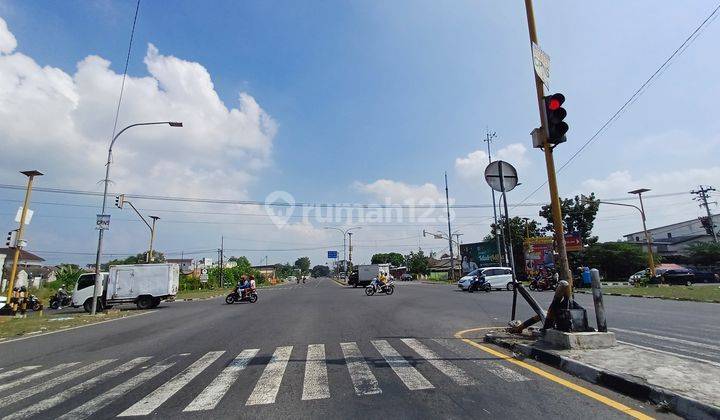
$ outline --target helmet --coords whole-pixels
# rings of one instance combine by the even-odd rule
[[[26,292],[27,290],[28,289],[24,286],[23,286],[19,289],[23,292]]]

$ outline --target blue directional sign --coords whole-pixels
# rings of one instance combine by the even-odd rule
[[[327,254],[328,255],[327,258],[330,259],[337,259],[338,257],[338,251],[328,251]]]

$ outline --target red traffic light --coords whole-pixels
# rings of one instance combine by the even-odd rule
[[[551,98],[548,104],[548,108],[553,111],[558,109],[561,107],[561,103],[558,99],[552,98]]]

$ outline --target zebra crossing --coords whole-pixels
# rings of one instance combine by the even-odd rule
[[[298,346],[282,346],[265,350],[265,354],[272,352],[270,357],[261,357],[261,348],[248,348],[237,354],[221,350],[208,351],[202,354],[182,353],[158,360],[151,356],[136,357],[126,361],[111,358],[85,362],[68,362],[44,369],[39,365],[4,368],[0,372],[0,416],[5,419],[42,418],[61,407],[65,412],[53,412],[53,417],[64,419],[83,419],[91,417],[131,392],[141,396],[111,414],[118,417],[147,416],[160,411],[178,394],[194,394],[183,403],[182,412],[209,412],[224,404],[237,402],[239,393],[243,395],[243,405],[248,408],[275,404],[290,382],[301,381],[300,401],[328,400],[338,393],[333,387],[345,382],[359,399],[383,394],[383,388],[396,390],[399,383],[408,392],[441,392],[446,382],[458,387],[472,387],[480,384],[470,371],[479,367],[507,383],[525,382],[530,379],[497,361],[483,360],[481,364],[468,362],[462,366],[463,357],[444,358],[439,354],[454,350],[447,345],[442,353],[434,350],[442,340],[402,338],[394,340],[379,339],[364,343],[349,341],[331,345],[317,344]],[[329,361],[328,352],[340,355],[340,359]],[[328,370],[328,363],[345,367]],[[302,369],[302,375],[298,375],[298,369],[288,368],[291,364]],[[343,378],[331,377],[342,371],[346,372]],[[239,383],[255,383],[241,389]],[[158,383],[161,376],[170,378]]]

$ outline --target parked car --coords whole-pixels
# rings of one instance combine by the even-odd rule
[[[647,270],[643,270],[637,272],[630,276],[628,280],[629,284],[633,285],[634,284],[641,280],[644,277],[648,277]]]
[[[400,280],[403,281],[412,281],[413,279],[412,275],[408,273],[405,273],[401,275]]]
[[[484,277],[486,281],[488,281],[493,289],[501,289],[512,290],[512,269],[505,267],[486,267],[482,268],[479,268],[470,272],[461,278],[457,283],[459,288],[465,291],[468,290],[474,279],[480,277]]]
[[[694,283],[720,283],[720,275],[709,271],[700,271],[691,269],[690,271],[694,274]]]
[[[684,285],[691,286],[695,281],[695,276],[691,269],[681,267],[679,268],[665,269],[661,268],[656,270],[656,276],[649,281],[650,284],[655,284]]]

